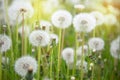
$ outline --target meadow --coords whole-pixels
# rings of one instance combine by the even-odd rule
[[[0,0],[0,80],[120,80],[120,4],[120,0]]]

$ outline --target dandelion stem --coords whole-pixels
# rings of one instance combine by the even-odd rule
[[[50,77],[52,80],[52,65],[53,61],[52,63],[53,59],[53,50],[52,48],[50,59]]]
[[[92,68],[92,75],[91,80],[93,80],[94,76],[94,65]]]
[[[83,66],[84,58],[84,31],[82,34],[82,53],[81,66],[81,80],[83,80],[84,74],[84,69],[83,68],[84,64]]]
[[[37,80],[40,80],[40,69],[41,65],[40,67],[41,54],[41,49],[42,48],[38,47],[38,69],[37,76]]]
[[[65,33],[65,29],[63,29],[62,32],[62,37],[61,48],[61,52],[63,50],[64,46],[64,39]]]
[[[79,45],[78,40],[78,33],[76,33],[75,36],[75,47],[76,45],[75,49],[74,62],[72,75],[76,74],[75,73],[76,65],[76,51]]]
[[[0,80],[2,80],[2,55],[0,50]]]
[[[24,37],[24,12],[22,12],[22,20],[23,18],[22,25],[22,55],[26,54],[25,53],[24,50],[25,52],[24,45],[25,44]]]
[[[58,52],[58,59],[57,72],[57,80],[59,80],[59,76],[60,68],[60,64],[61,52],[61,40],[62,34],[61,36],[62,29],[60,29],[59,32],[59,39]]]
[[[69,80],[69,64],[67,67],[67,80]]]

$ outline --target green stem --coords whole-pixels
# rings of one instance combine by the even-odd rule
[[[53,59],[53,48],[51,52],[50,63],[50,77],[52,80],[52,65],[53,61],[52,63]]]
[[[81,67],[81,80],[83,80],[84,74],[84,69],[83,68],[84,64],[83,66],[84,58],[84,32],[82,35],[82,54]]]
[[[94,76],[94,65],[92,68],[92,75],[91,80],[93,80]]]
[[[69,80],[69,64],[67,67],[67,80]]]
[[[25,53],[24,45],[25,43],[24,38],[25,40],[24,35],[24,12],[22,12],[22,19],[23,17],[22,26],[22,55],[26,54]]]
[[[76,33],[75,36],[75,47],[76,45],[75,50],[74,61],[72,74],[74,77],[76,66],[76,59],[77,61],[76,56],[76,51],[79,45],[78,38],[78,33]]]
[[[37,80],[40,80],[40,69],[41,65],[40,67],[41,54],[41,49],[42,48],[38,47],[38,69],[37,76]]]
[[[0,51],[0,80],[2,80],[2,53]]]
[[[59,80],[59,76],[60,68],[60,64],[61,52],[61,40],[62,34],[61,36],[62,29],[60,29],[59,32],[59,39],[58,52],[58,59],[57,72],[57,80]]]

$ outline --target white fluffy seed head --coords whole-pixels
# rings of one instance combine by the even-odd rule
[[[30,32],[30,30],[29,26],[25,25],[24,28],[24,32],[26,36],[29,36]],[[22,35],[22,26],[18,28],[18,32],[20,35],[21,37]]]
[[[40,28],[45,31],[49,33],[50,31],[50,27],[53,25],[49,22],[44,20],[41,20],[40,23]]]
[[[5,52],[10,49],[12,42],[10,38],[6,35],[5,34],[1,34],[0,37],[0,52]]]
[[[81,60],[78,60],[76,64],[76,69],[82,69],[82,64]],[[83,69],[86,73],[88,71],[87,67],[88,69],[87,65],[87,62],[85,61],[83,61]]]
[[[96,25],[96,21],[94,17],[91,15],[87,13],[81,13],[77,15],[76,15],[73,20],[73,24],[76,32],[90,32],[94,29]]]
[[[32,32],[29,36],[29,42],[34,46],[39,46],[43,47],[48,45],[50,42],[50,37],[48,33],[42,30],[36,30]]]
[[[73,63],[74,59],[74,49],[70,48],[65,48],[62,52],[62,57],[66,62],[67,64],[72,63]]]
[[[32,67],[33,69],[33,75],[37,70],[37,62],[33,57],[29,56],[24,56],[22,57],[17,60],[16,59],[15,66],[15,70],[17,74],[23,77],[25,77],[28,71],[29,67]]]
[[[85,45],[82,47],[81,45],[80,47],[77,49],[76,54],[77,55],[77,58],[78,60],[81,59],[82,56],[82,53],[83,53],[83,56],[87,56],[88,55],[88,46],[87,45]],[[82,51],[82,48],[83,48],[83,51]],[[83,52],[84,52],[84,53]]]
[[[115,15],[111,14],[107,14],[106,16],[105,14],[105,24],[109,25],[113,25],[117,23],[117,19]]]
[[[98,51],[102,50],[104,47],[104,40],[98,37],[94,38],[90,38],[88,42],[88,44],[90,48],[90,49]]]
[[[2,64],[9,64],[9,58],[7,57],[2,57]]]
[[[120,35],[119,37],[111,42],[111,44],[110,51],[112,56],[117,59],[120,59]]]
[[[102,25],[104,22],[104,16],[101,12],[97,11],[94,11],[90,13],[94,18],[95,16],[96,21],[96,25]]]
[[[23,1],[19,0],[20,1],[16,0],[18,1],[13,1],[13,2],[8,9],[8,13],[9,19],[11,25],[15,25],[17,23],[21,23],[22,19],[23,21],[22,10],[24,10],[24,19],[29,18],[31,18],[34,12],[34,10],[31,4],[29,4],[31,3],[27,1]]]
[[[57,45],[59,38],[58,40],[58,35],[54,34],[50,34],[50,42],[51,44],[54,40]]]
[[[61,29],[67,28],[71,25],[72,21],[72,17],[71,13],[66,10],[59,10],[57,11],[53,14],[51,19],[54,26],[58,28],[63,28]]]

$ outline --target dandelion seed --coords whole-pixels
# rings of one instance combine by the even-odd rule
[[[110,52],[112,56],[113,57],[117,59],[120,59],[120,35],[119,37],[111,42]]]
[[[29,18],[31,18],[34,12],[32,5],[27,1],[23,1],[19,0],[20,1],[16,0],[18,1],[13,1],[13,2],[9,8],[8,9],[8,15],[10,20],[9,20],[11,25],[14,25],[18,23],[22,23],[21,22],[23,18],[22,17],[22,12],[24,12],[24,19]]]
[[[1,34],[0,37],[0,52],[5,52],[10,49],[12,43],[10,38],[6,35],[5,34]]]
[[[36,30],[34,31],[30,34],[29,39],[30,43],[34,46],[43,46],[41,47],[47,46],[50,42],[50,37],[48,33],[44,31],[40,30]]]
[[[88,32],[92,31],[95,27],[96,25],[96,21],[94,17],[87,13],[81,13],[77,15],[76,15],[73,20],[73,24],[76,32]]]
[[[73,63],[74,59],[74,50],[71,48],[65,48],[62,52],[62,57],[66,62],[67,64],[72,63]]]
[[[89,39],[88,44],[90,48],[94,51],[99,51],[103,49],[104,47],[104,40],[100,38],[96,37],[97,38],[93,38]]]
[[[94,18],[95,16],[96,21],[96,25],[100,25],[104,23],[104,17],[102,13],[98,11],[94,11],[90,13]]]
[[[23,77],[25,77],[28,71],[29,67],[32,67],[33,69],[33,75],[37,70],[37,61],[32,57],[28,56],[24,56],[22,57],[17,60],[16,59],[15,66],[15,70],[17,74]]]
[[[58,28],[64,28],[62,29],[67,28],[71,25],[72,21],[72,17],[71,13],[66,10],[60,10],[56,11],[52,16],[52,19],[51,19],[54,26]]]

